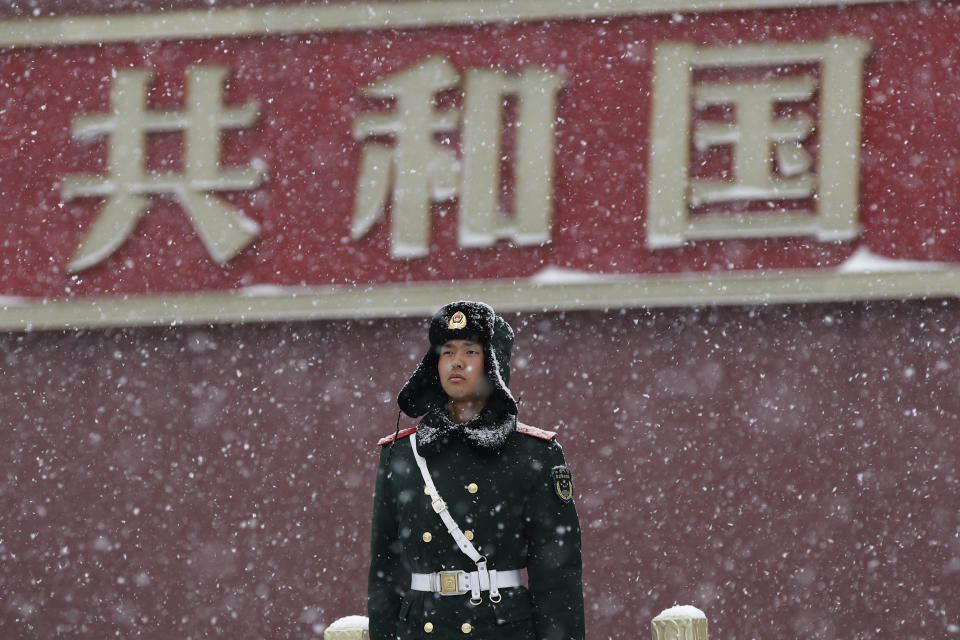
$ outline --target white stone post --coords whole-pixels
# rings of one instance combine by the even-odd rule
[[[324,630],[323,640],[369,640],[369,632],[368,628],[369,624],[368,618],[364,616],[348,616],[335,621]]]
[[[654,618],[651,624],[652,632],[652,640],[708,640],[707,619],[704,613],[693,606],[686,605],[672,607],[662,612]]]

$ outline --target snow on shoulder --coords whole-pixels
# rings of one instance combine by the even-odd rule
[[[699,619],[706,619],[706,615],[702,611],[695,607],[690,605],[678,605],[665,610],[655,617],[654,620],[663,619],[676,619],[680,618]]]
[[[545,440],[551,440],[558,434],[553,431],[549,431],[535,427],[523,424],[518,422],[516,428],[519,433],[531,436]]]
[[[406,429],[402,430],[395,434],[391,434],[382,438],[378,442],[378,446],[384,446],[396,440],[402,439],[416,432],[418,427],[411,427]]]

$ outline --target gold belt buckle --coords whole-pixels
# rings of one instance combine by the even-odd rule
[[[459,576],[463,571],[441,571],[437,573],[439,577],[440,595],[461,595],[467,592],[459,588]]]

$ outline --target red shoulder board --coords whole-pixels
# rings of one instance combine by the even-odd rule
[[[380,439],[378,442],[378,446],[383,446],[392,442],[396,439],[404,438],[416,432],[418,427],[411,427],[406,429],[402,430],[395,434],[390,435]]]
[[[556,437],[557,433],[553,431],[548,431],[535,427],[519,423],[518,422],[516,429],[520,433],[538,438],[549,441]]]

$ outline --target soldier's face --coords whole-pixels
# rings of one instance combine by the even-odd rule
[[[449,341],[440,347],[438,366],[438,372],[443,390],[454,402],[473,402],[483,400],[490,396],[490,389],[484,373],[484,362],[482,345],[471,341],[459,339]]]

